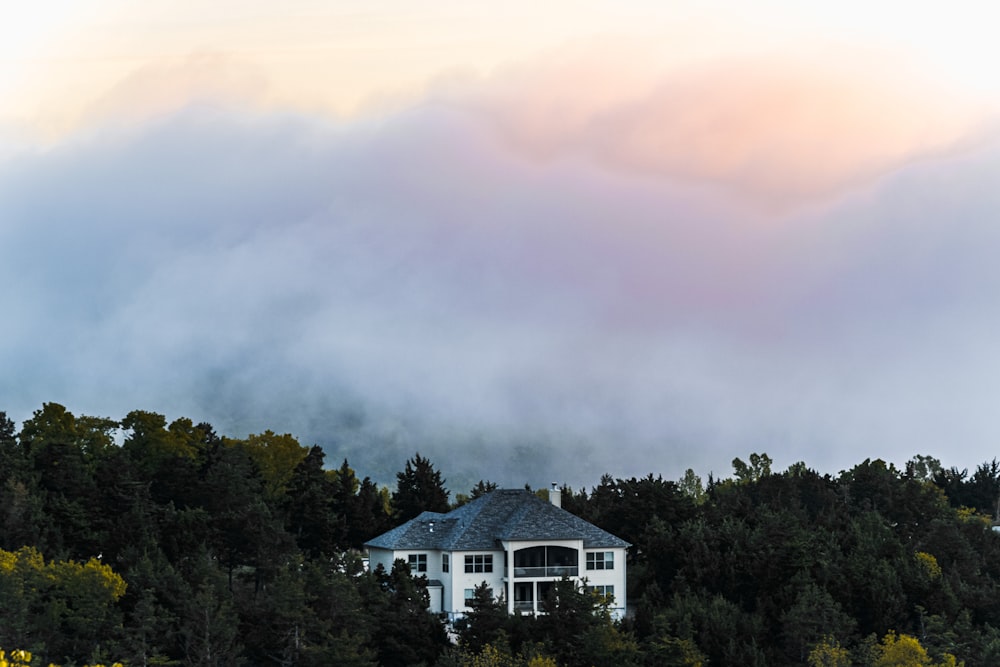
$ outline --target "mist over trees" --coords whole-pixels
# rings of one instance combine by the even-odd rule
[[[764,452],[734,460],[732,477],[704,481],[691,469],[676,483],[654,474],[626,479],[603,475],[591,489],[561,488],[563,508],[630,542],[627,565],[630,612],[621,622],[611,621],[608,599],[565,580],[555,584],[540,617],[512,615],[485,584],[476,590],[470,613],[451,627],[427,609],[426,581],[400,560],[390,571],[364,568],[363,542],[426,510],[444,511],[496,489],[488,472],[468,490],[447,489],[447,471],[419,453],[398,462],[395,489],[380,485],[345,461],[327,463],[322,449],[270,431],[237,440],[215,432],[212,425],[136,410],[117,420],[79,415],[48,402],[19,428],[0,412],[0,649],[29,649],[38,665],[121,661],[128,665],[519,665],[572,667],[592,665],[1000,665],[1000,535],[992,529],[1000,498],[1000,462],[988,461],[970,473],[918,454],[901,470],[880,460],[866,460],[836,475],[820,474],[801,462],[779,472]]]

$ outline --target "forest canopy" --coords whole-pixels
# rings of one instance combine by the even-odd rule
[[[590,489],[561,488],[563,508],[632,543],[627,558],[629,614],[619,622],[611,620],[607,600],[567,580],[557,582],[541,616],[508,616],[499,591],[477,588],[471,612],[455,623],[427,611],[426,581],[400,560],[391,570],[365,568],[363,543],[425,510],[443,511],[495,489],[488,472],[469,490],[448,491],[446,472],[418,453],[399,464],[395,488],[377,484],[344,461],[328,466],[322,449],[272,431],[237,439],[218,434],[209,424],[137,410],[119,420],[73,414],[60,404],[46,403],[19,427],[0,411],[0,643],[0,649],[30,651],[32,664],[219,665],[580,665],[1000,665],[1000,535],[992,528],[1000,497],[1000,462],[985,462],[972,472],[944,468],[935,458],[917,455],[901,469],[880,460],[866,460],[836,475],[820,474],[801,462],[779,472],[764,452],[733,460],[732,477],[703,481],[692,469],[675,482],[654,474],[625,480],[605,475]]]

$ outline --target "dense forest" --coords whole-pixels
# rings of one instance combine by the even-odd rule
[[[120,420],[74,415],[61,405],[48,402],[18,429],[0,412],[0,649],[31,651],[31,665],[122,662],[126,665],[560,666],[615,665],[1000,665],[1000,535],[991,527],[1000,497],[1000,462],[983,463],[971,474],[918,455],[903,468],[869,459],[837,475],[821,474],[800,463],[778,473],[765,453],[734,460],[731,478],[700,480],[692,470],[676,482],[653,476],[620,480],[606,474],[591,490],[562,488],[563,507],[630,542],[627,583],[631,612],[622,622],[612,622],[605,599],[565,580],[554,586],[543,616],[510,616],[486,586],[477,589],[473,611],[453,627],[426,610],[426,582],[400,561],[391,571],[364,568],[363,542],[425,510],[445,511],[494,488],[488,477],[465,492],[449,493],[442,472],[420,454],[401,462],[395,489],[385,488],[343,463],[327,468],[323,451],[269,431],[239,440],[218,435],[210,425],[135,410]]]

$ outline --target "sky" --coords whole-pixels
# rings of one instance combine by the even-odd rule
[[[430,457],[456,492],[480,478],[506,486],[595,485],[602,475],[730,476],[732,458],[766,451],[779,471],[798,461],[831,475],[872,457],[902,465],[918,453],[970,470],[1000,454],[999,263],[1000,45],[989,32],[997,17],[991,3],[806,3],[786,1],[564,2],[354,1],[38,0],[30,5],[0,0],[6,17],[0,34],[0,409],[19,422],[50,401],[82,414],[119,418],[137,408],[210,423],[232,438],[271,430],[324,446],[331,467],[346,457],[359,472],[388,483],[415,451]]]

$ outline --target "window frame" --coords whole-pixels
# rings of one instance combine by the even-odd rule
[[[408,554],[408,562],[411,572],[426,573],[428,570],[427,553],[421,553],[419,554]]]
[[[472,574],[489,573],[493,573],[493,554],[466,554],[464,558],[464,572]]]
[[[585,557],[586,563],[586,570],[591,571],[614,570],[614,551],[592,551],[586,553]]]

